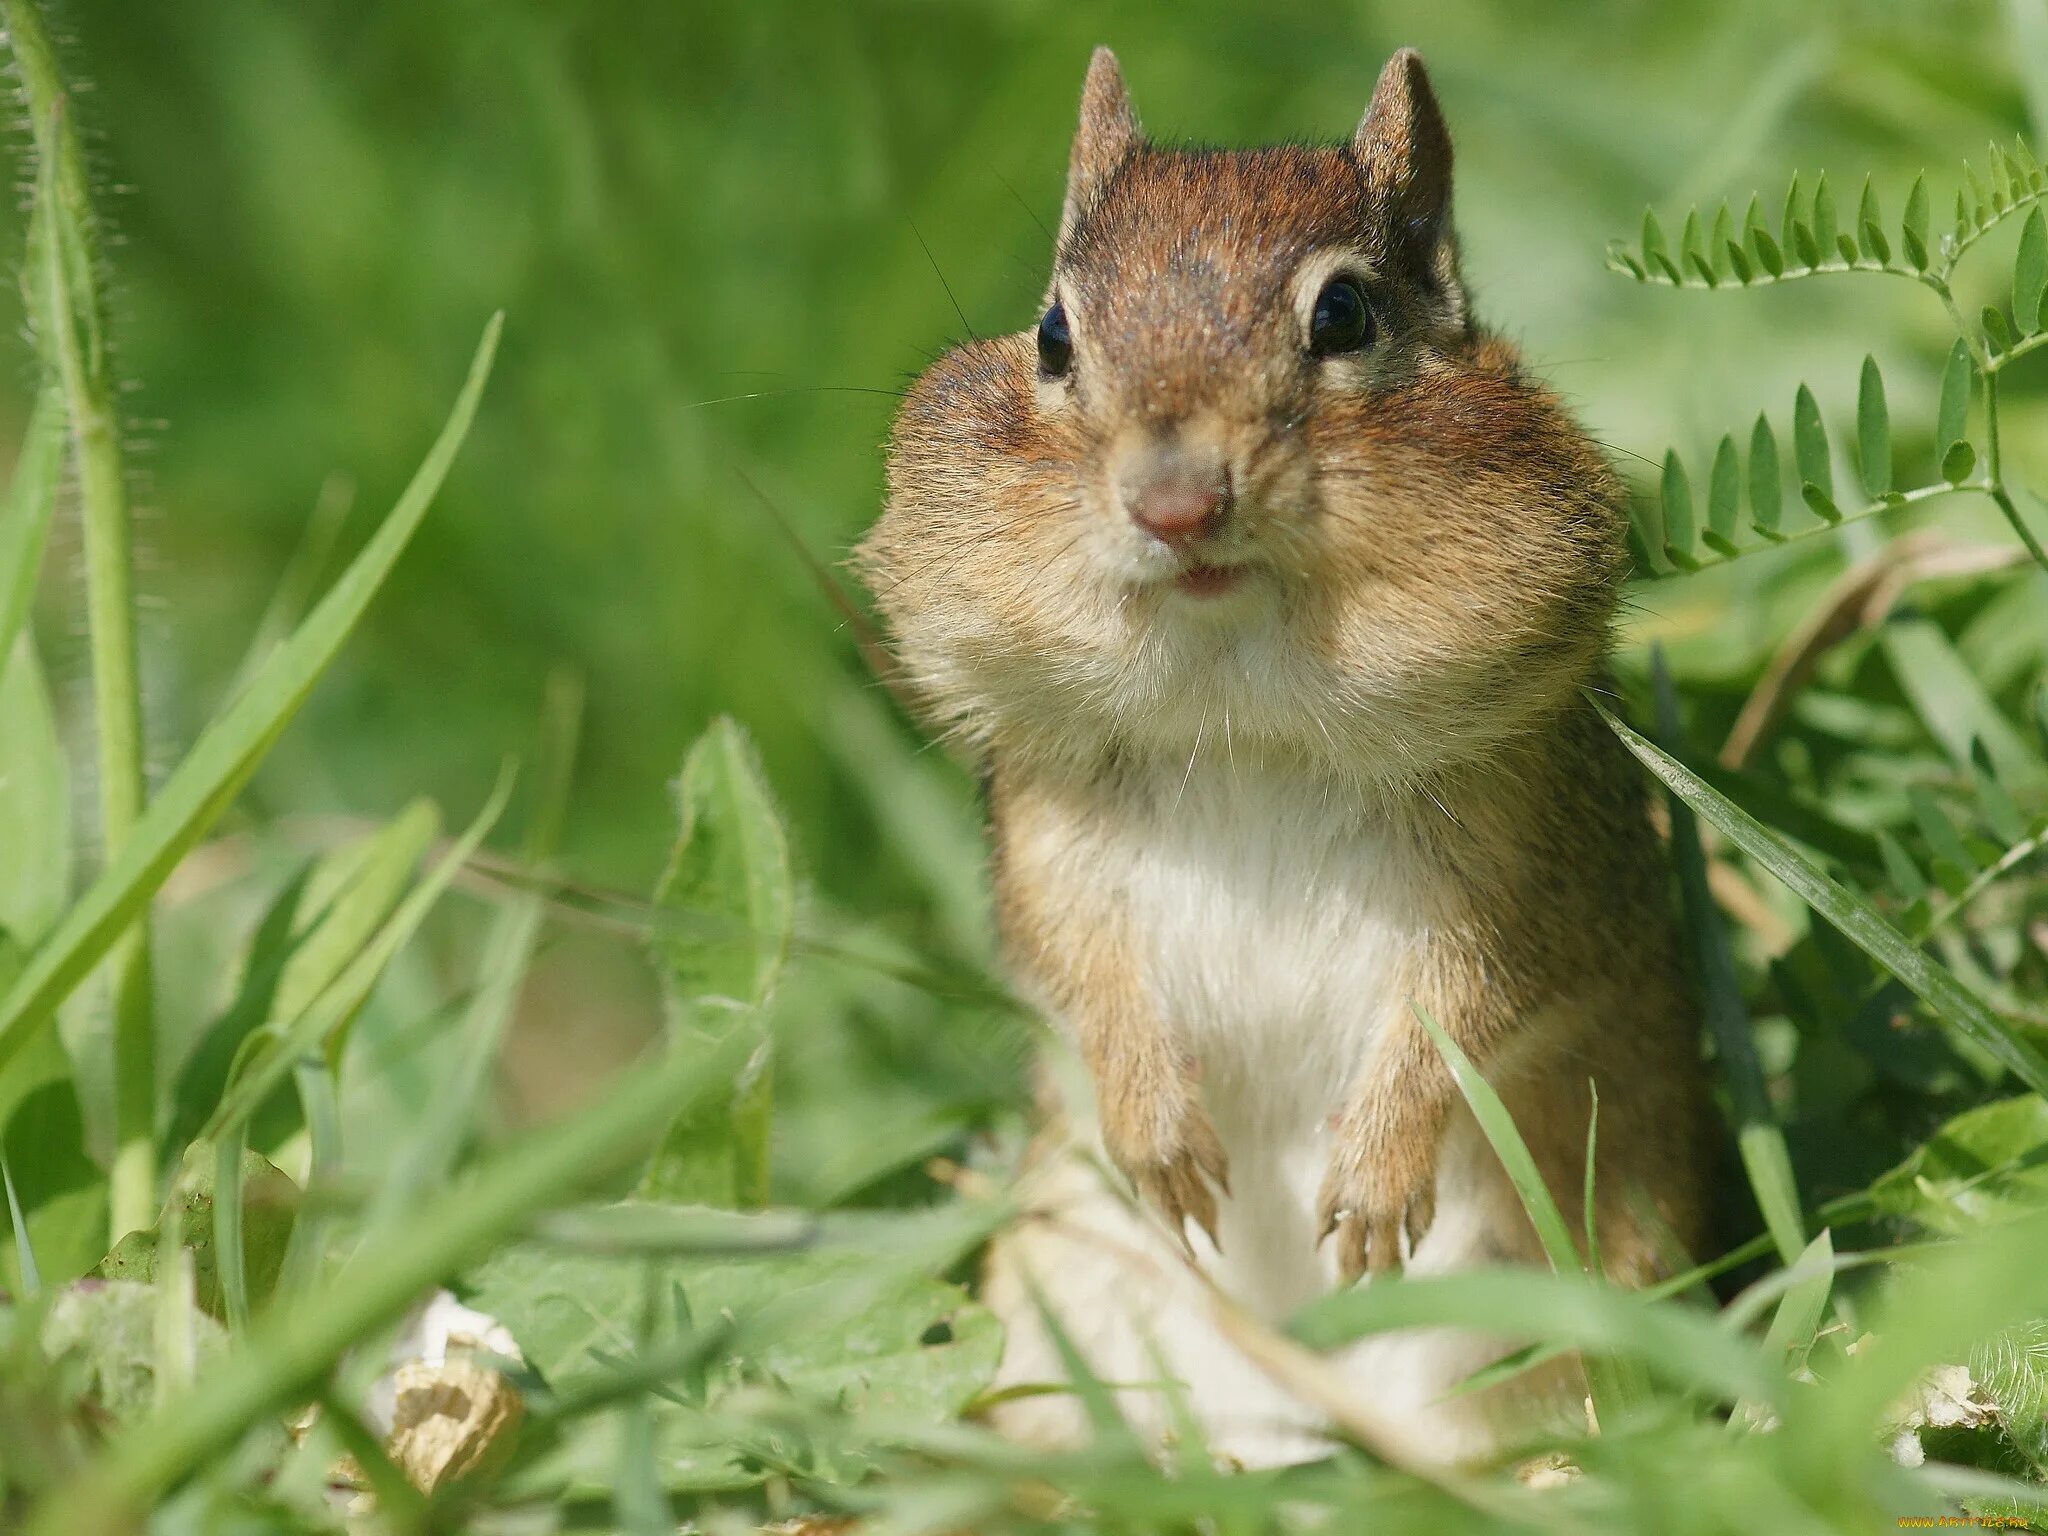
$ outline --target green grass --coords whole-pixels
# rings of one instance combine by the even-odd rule
[[[878,1531],[1871,1531],[1911,1516],[2048,1509],[2048,1057],[2048,571],[2042,570],[2048,224],[2015,137],[2048,138],[2038,5],[1358,6],[695,6],[602,16],[540,5],[65,7],[55,50],[30,0],[3,0],[26,112],[14,146],[26,207],[0,230],[24,277],[0,568],[0,1526],[40,1533],[336,1530],[329,1474],[349,1454],[395,1531],[734,1529],[835,1511]],[[1533,1428],[1526,1447],[1577,1469],[1561,1487],[1376,1460],[1372,1424],[1321,1464],[1238,1476],[1211,1468],[1194,1429],[1156,1466],[1089,1382],[1095,1440],[1054,1458],[1005,1446],[976,1421],[1001,1340],[971,1281],[1026,1134],[1031,1029],[992,970],[975,791],[899,717],[778,524],[830,561],[875,513],[879,439],[903,379],[957,332],[1023,325],[1036,301],[1081,66],[1094,42],[1117,45],[1149,125],[1219,141],[1346,132],[1393,46],[1423,47],[1459,134],[1458,216],[1482,310],[1515,333],[1636,481],[1641,568],[1618,658],[1614,726],[1667,798],[1675,879],[1732,1144],[1717,1249],[1644,1296],[1595,1282],[1493,1090],[1440,1041],[1546,1239],[1553,1269],[1388,1282],[1326,1298],[1253,1342],[1272,1369],[1320,1378],[1315,1355],[1386,1328],[1481,1323],[1519,1347],[1487,1380],[1581,1350],[1598,1430]],[[466,1480],[421,1491],[363,1409],[406,1313],[440,1285],[504,1323],[524,1420]],[[1917,1384],[1936,1366],[1969,1367],[1979,1410],[1962,1426],[1916,1422]]]

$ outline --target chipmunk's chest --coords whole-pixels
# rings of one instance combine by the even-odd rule
[[[1106,885],[1118,894],[1138,969],[1179,1043],[1200,1059],[1206,1099],[1224,1131],[1309,1131],[1341,1103],[1383,1022],[1412,988],[1410,965],[1422,924],[1427,871],[1418,866],[1413,844],[1383,818],[1315,781],[1243,771],[1219,763],[1151,787],[1133,806],[1105,855]]]

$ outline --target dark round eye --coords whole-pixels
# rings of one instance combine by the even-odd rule
[[[1037,330],[1038,363],[1041,374],[1049,378],[1064,377],[1071,368],[1073,351],[1071,334],[1064,305],[1056,302],[1043,314]]]
[[[1371,313],[1357,283],[1349,277],[1336,277],[1326,284],[1317,297],[1309,328],[1309,351],[1316,357],[1359,351],[1370,345],[1375,336]]]

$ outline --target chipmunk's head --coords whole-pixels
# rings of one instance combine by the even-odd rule
[[[995,748],[1177,753],[1258,745],[1327,755],[1372,776],[1408,775],[1513,735],[1587,677],[1602,647],[1623,548],[1615,487],[1597,452],[1468,315],[1451,221],[1451,143],[1420,58],[1405,50],[1388,63],[1353,139],[1339,146],[1224,151],[1157,147],[1142,137],[1113,55],[1100,49],[1087,76],[1049,292],[1031,328],[954,349],[917,381],[890,445],[888,510],[860,553],[911,680],[947,724]]]

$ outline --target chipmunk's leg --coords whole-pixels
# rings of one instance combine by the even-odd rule
[[[1228,1194],[1228,1165],[1222,1142],[1199,1097],[1194,1064],[1178,1046],[1147,996],[1130,954],[1117,943],[1117,929],[1098,929],[1067,951],[1069,994],[1060,1010],[1072,1030],[1094,1082],[1102,1143],[1109,1157],[1180,1236],[1190,1218],[1215,1242],[1217,1238],[1217,1192]]]
[[[1050,1012],[1075,1040],[1094,1081],[1104,1151],[1183,1239],[1189,1218],[1216,1240],[1219,1192],[1228,1195],[1227,1160],[1220,1137],[1201,1102],[1196,1082],[1197,1064],[1175,1038],[1145,983],[1138,946],[1113,894],[1101,888],[1097,864],[1076,851],[1086,839],[1059,816],[1057,806],[1014,792],[996,799],[1000,851],[996,884],[1001,924],[1015,968],[1043,994]]]
[[[1412,1254],[1435,1220],[1439,1165],[1446,1122],[1462,1101],[1454,1079],[1415,1011],[1424,1008],[1482,1068],[1499,1059],[1516,1024],[1507,998],[1487,984],[1481,959],[1440,930],[1428,950],[1417,956],[1399,1003],[1382,1023],[1371,1052],[1334,1121],[1331,1160],[1318,1201],[1317,1232],[1336,1239],[1340,1272],[1346,1279],[1401,1267],[1403,1239]]]
[[[1340,1272],[1346,1280],[1399,1267],[1403,1237],[1412,1253],[1434,1221],[1439,1148],[1457,1089],[1428,1035],[1412,1013],[1404,1009],[1386,1021],[1372,1055],[1335,1120],[1331,1160],[1319,1197],[1316,1230],[1325,1238],[1336,1237]]]

